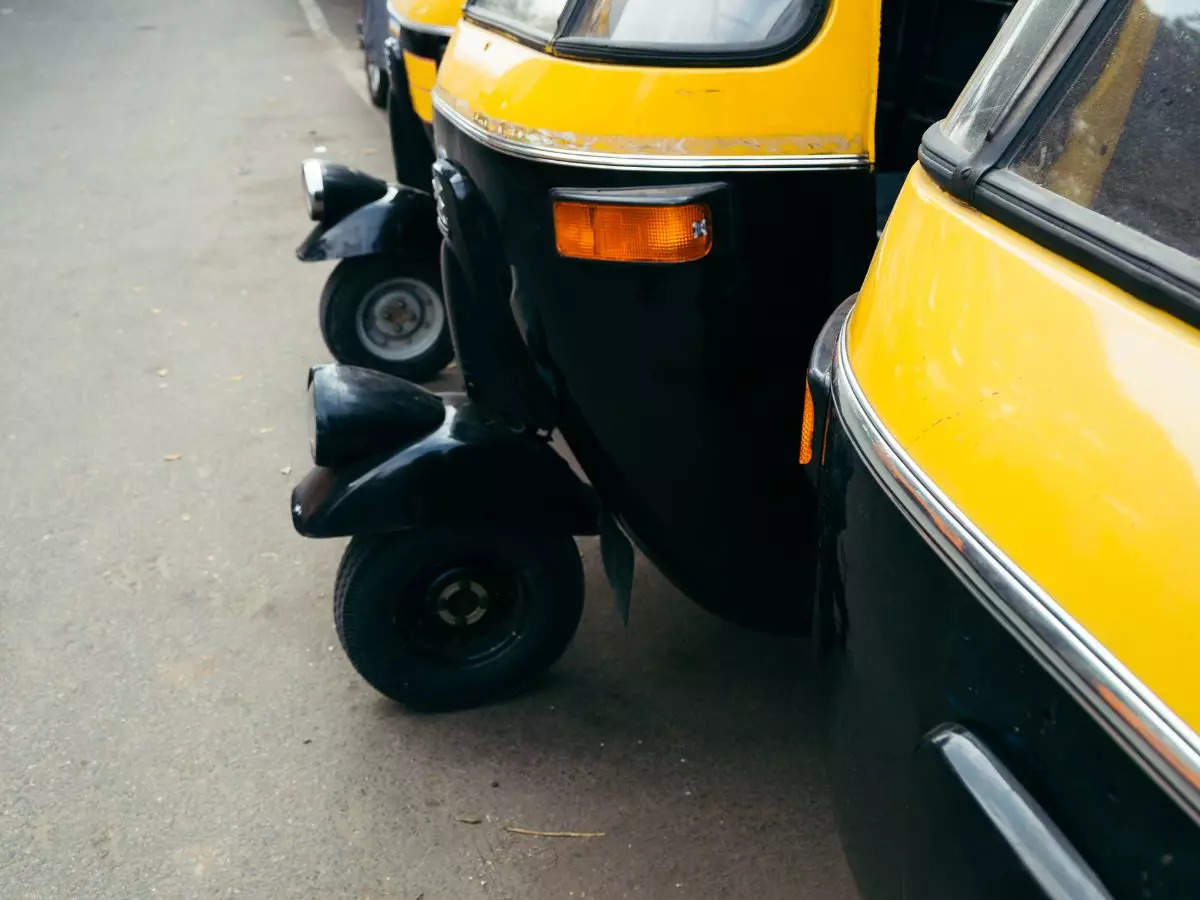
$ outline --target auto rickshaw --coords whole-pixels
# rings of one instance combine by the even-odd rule
[[[325,284],[320,301],[319,322],[327,347],[338,361],[374,368],[421,382],[435,377],[454,356],[443,299],[438,254],[440,235],[436,228],[430,191],[432,113],[430,96],[437,65],[459,15],[462,0],[388,0],[384,14],[382,1],[364,6],[363,33],[368,90],[378,104],[385,95],[397,185],[320,159],[306,159],[301,167],[310,218],[319,223],[296,251],[302,261],[340,260]],[[380,35],[379,19],[385,18],[390,35],[385,41]]]
[[[1021,0],[945,121],[929,130],[859,293],[829,320],[811,358],[801,460],[819,484],[820,533],[815,633],[834,669],[833,766],[841,807],[842,838],[864,898],[1179,898],[1200,896],[1200,502],[1200,64],[1200,6],[1144,0]]]
[[[292,496],[294,526],[305,536],[354,535],[336,585],[335,612],[343,645],[361,674],[385,695],[420,705],[481,703],[526,681],[562,653],[578,622],[582,585],[572,535],[600,533],[602,556],[621,612],[628,617],[635,543],[673,582],[704,607],[734,622],[782,633],[807,630],[816,546],[813,491],[796,460],[807,353],[829,312],[860,283],[876,239],[877,176],[912,164],[922,130],[944,113],[997,29],[1005,4],[812,0],[749,3],[720,0],[535,0],[471,0],[444,55],[433,93],[437,216],[443,233],[442,272],[466,398],[420,396],[412,387],[343,368],[319,368],[311,374],[318,465]],[[583,483],[547,442],[558,431],[589,479]]]

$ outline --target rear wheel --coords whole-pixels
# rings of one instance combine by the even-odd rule
[[[386,108],[388,101],[388,75],[385,69],[367,58],[365,65],[365,73],[368,93],[373,104],[380,109]]]
[[[440,272],[435,261],[427,263],[402,262],[380,254],[343,260],[333,269],[322,294],[320,310],[321,331],[329,350],[339,362],[372,368],[418,382],[432,380],[454,356],[450,330],[442,296]]]
[[[352,664],[367,682],[388,697],[420,709],[451,709],[478,705],[516,692],[555,662],[565,650],[579,623],[583,599],[583,574],[577,547],[569,536],[535,536],[461,532],[451,529],[432,529],[391,535],[353,538],[343,558],[335,591],[334,616],[339,639]]]

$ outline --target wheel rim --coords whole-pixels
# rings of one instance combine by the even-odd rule
[[[509,568],[475,562],[443,570],[425,581],[426,586],[415,602],[402,602],[395,619],[401,642],[413,652],[425,658],[460,666],[482,664],[503,654],[519,640],[526,624],[528,610],[523,579]]]
[[[372,96],[377,96],[381,93],[382,77],[382,70],[379,66],[372,62],[368,62],[366,67],[368,84]]]
[[[431,286],[416,279],[401,277],[388,280],[377,285],[363,297],[356,315],[356,331],[361,344],[373,355],[383,360],[397,362],[412,360],[426,352],[437,343],[446,318],[441,298]]]

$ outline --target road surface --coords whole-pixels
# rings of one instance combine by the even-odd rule
[[[853,894],[834,826],[805,643],[744,633],[699,611],[642,563],[628,629],[613,612],[593,541],[583,542],[590,601],[577,641],[538,689],[505,705],[452,715],[414,715],[373,693],[348,666],[331,627],[330,594],[342,541],[306,542],[291,531],[287,492],[308,466],[303,386],[308,364],[329,359],[316,330],[315,304],[327,267],[299,265],[292,252],[306,230],[297,163],[314,152],[388,175],[385,119],[363,101],[352,44],[354,7],[345,0],[324,7],[325,34],[297,1],[0,0],[0,535],[0,895],[6,897],[354,897],[463,900],[478,898],[843,898]],[[505,827],[604,832],[604,837],[555,839],[512,834]]]

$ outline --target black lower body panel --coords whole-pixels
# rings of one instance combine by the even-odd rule
[[[1179,898],[1200,896],[1200,830],[1091,716],[984,607],[925,542],[863,462],[835,413],[830,420],[820,492],[823,527],[819,581],[820,613],[833,681],[832,756],[844,843],[865,900],[908,897],[1005,900],[1047,896],[992,825],[976,800],[937,758],[928,737],[947,724],[969,730],[1001,762],[1115,898]]]

